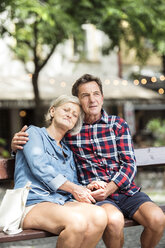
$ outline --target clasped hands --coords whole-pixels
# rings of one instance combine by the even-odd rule
[[[80,202],[93,203],[97,202],[95,201],[100,201],[104,200],[108,197],[106,188],[107,184],[106,182],[102,181],[93,181],[85,187],[77,185],[74,189],[72,193],[75,199]]]

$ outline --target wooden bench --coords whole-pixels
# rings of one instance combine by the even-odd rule
[[[153,169],[165,166],[165,147],[159,147],[157,148],[151,148],[135,149],[135,153],[137,161],[137,164],[138,170],[151,168]],[[33,239],[49,237],[54,236],[54,234],[45,231],[39,230],[34,230],[28,229],[30,230],[25,230],[22,232],[18,234],[14,235],[7,235],[2,232],[0,232],[0,243],[17,241]],[[0,183],[13,180],[14,168],[14,159],[0,159]],[[125,227],[126,227],[136,226],[140,224],[132,220],[126,219],[125,220]],[[164,213],[165,211],[165,205],[163,205],[159,207],[163,208],[162,209]]]

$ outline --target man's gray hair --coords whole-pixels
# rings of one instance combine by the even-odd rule
[[[56,108],[66,103],[72,103],[77,104],[80,108],[80,114],[77,121],[75,126],[69,131],[68,131],[71,135],[75,135],[79,133],[82,127],[84,117],[84,113],[82,109],[78,98],[75,96],[61,95],[61,96],[54,100],[52,102],[50,106],[46,115],[45,116],[45,120],[48,127],[52,122],[52,120],[53,118],[51,117],[50,110],[52,107]]]

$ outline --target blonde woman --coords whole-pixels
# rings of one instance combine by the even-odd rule
[[[47,128],[43,127],[30,126],[27,131],[29,135],[29,139],[22,150],[18,150],[16,157],[15,180],[15,188],[23,187],[27,181],[31,181],[34,188],[37,194],[30,190],[27,201],[27,205],[22,222],[23,229],[29,229],[29,228],[45,230],[53,233],[59,235],[56,248],[90,248],[95,247],[102,235],[107,223],[107,218],[104,211],[101,207],[90,204],[95,202],[90,190],[78,184],[75,164],[71,150],[63,143],[62,139],[67,132],[74,134],[78,133],[82,127],[83,114],[77,97],[61,96],[53,103],[49,109],[46,117],[48,124]]]

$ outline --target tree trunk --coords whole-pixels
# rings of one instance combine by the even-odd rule
[[[165,54],[163,54],[162,57],[162,72],[165,77]]]
[[[122,62],[121,59],[122,61],[121,56],[121,51],[119,46],[118,55],[118,77],[121,78],[122,78]]]
[[[35,72],[32,77],[32,82],[35,99],[35,103],[34,116],[34,124],[41,127],[42,125],[43,127],[44,119],[43,106],[41,105],[43,105],[41,100],[40,97],[38,86],[38,81],[39,73],[37,72]]]

